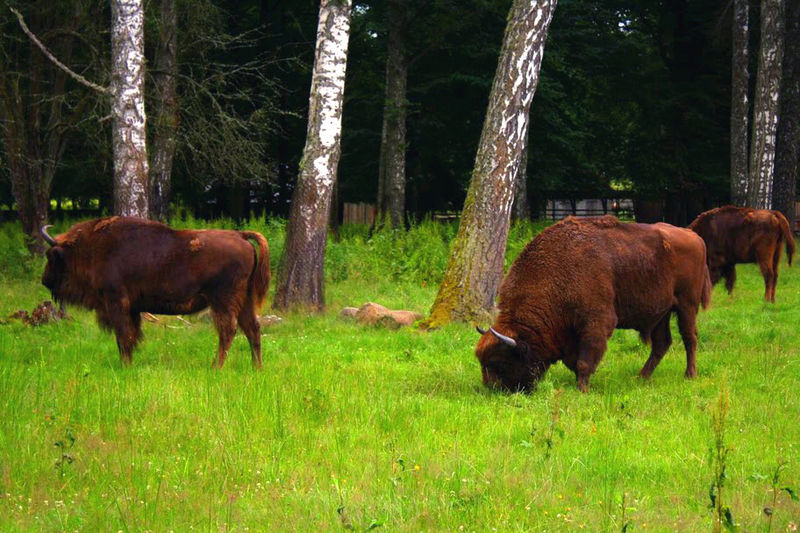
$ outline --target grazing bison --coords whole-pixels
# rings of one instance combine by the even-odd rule
[[[736,278],[735,265],[739,263],[758,263],[765,283],[765,301],[774,302],[781,251],[781,245],[785,242],[788,261],[790,266],[795,249],[795,243],[787,220],[783,214],[778,211],[762,210],[744,207],[726,206],[701,213],[688,227],[702,237],[707,246],[707,258],[712,284],[716,284],[721,278],[725,277],[728,293],[732,292]]]
[[[249,339],[254,367],[261,367],[260,327],[257,316],[267,293],[270,275],[267,239],[257,232],[218,230],[174,230],[160,223],[132,217],[109,217],[74,224],[66,233],[53,237],[47,234],[48,225],[42,228],[42,236],[52,246],[46,251],[47,262],[42,281],[57,301],[75,304],[95,311],[100,325],[115,332],[122,364],[130,364],[133,350],[141,336],[141,313],[174,314],[190,314],[209,307],[219,336],[219,348],[215,365],[222,367],[238,325]],[[248,239],[257,242],[257,251]]]
[[[492,328],[482,334],[475,351],[481,365],[484,385],[528,392],[551,365],[560,360],[576,374],[578,387],[583,393],[588,391],[589,379],[605,352],[607,341],[615,328],[636,329],[645,342],[652,341],[651,355],[639,374],[649,377],[671,344],[670,314],[676,312],[687,355],[686,377],[696,376],[695,350],[697,342],[696,317],[699,305],[708,306],[711,288],[703,241],[694,232],[662,223],[652,225],[621,223],[613,216],[579,219],[570,217],[546,229],[527,245],[512,265],[499,290],[499,312]]]

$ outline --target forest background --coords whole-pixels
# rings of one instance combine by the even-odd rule
[[[726,1],[623,1],[561,0],[550,28],[538,88],[532,105],[527,164],[527,197],[535,217],[546,198],[636,197],[639,218],[685,224],[703,209],[729,201],[730,181],[731,67],[733,3]],[[195,216],[246,219],[250,214],[287,217],[306,134],[308,97],[319,3],[314,1],[177,1],[177,98],[180,106],[172,180],[173,215],[186,208]],[[459,213],[465,197],[510,4],[508,0],[433,0],[407,3],[405,37],[407,70],[406,203],[408,218],[419,220],[432,213]],[[8,8],[0,10],[5,75],[33,100],[42,100],[29,126],[52,124],[63,136],[52,180],[53,216],[65,209],[111,212],[113,162],[110,120],[101,96],[69,78],[59,82],[58,70],[31,43]],[[377,202],[391,2],[357,2],[353,8],[341,140],[342,148],[334,210],[345,202]],[[78,1],[17,5],[33,30],[56,56],[67,59],[72,69],[101,84],[109,80],[109,2]],[[153,95],[159,74],[157,52],[162,23],[162,2],[146,2],[147,105],[149,136],[157,126]],[[0,165],[0,212],[5,219],[15,217],[8,165]],[[750,6],[751,72],[755,72],[759,39],[758,4]],[[63,102],[58,123],[51,121],[53,99]],[[8,160],[4,143],[0,148],[0,162]]]

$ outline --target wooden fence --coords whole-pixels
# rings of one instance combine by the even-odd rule
[[[371,226],[374,224],[376,215],[376,208],[374,204],[360,203],[343,203],[343,224],[362,224]]]

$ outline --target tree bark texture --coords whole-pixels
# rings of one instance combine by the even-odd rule
[[[113,131],[112,138],[114,166],[114,211],[117,215],[148,216],[149,181],[146,142],[146,117],[144,105],[144,11],[142,0],[112,0],[111,7],[112,74],[111,78]]]
[[[514,197],[512,206],[511,217],[514,220],[530,220],[530,207],[527,190],[527,172],[528,150],[529,134],[525,139],[521,156],[520,167],[514,182]]]
[[[488,319],[501,278],[515,182],[528,132],[529,109],[536,88],[548,29],[556,4],[556,0],[515,0],[511,8],[472,175],[457,235],[453,245],[444,277],[429,317],[424,324],[428,328],[438,327],[453,320],[468,321],[484,321]]]
[[[152,218],[163,221],[168,220],[171,185],[171,174],[176,146],[176,135],[179,122],[179,109],[177,91],[177,13],[175,0],[161,0],[161,23],[157,48],[154,60],[153,76],[155,88],[154,115],[155,126],[153,132],[150,207]]]
[[[81,116],[93,95],[87,94],[68,105],[66,96],[68,76],[64,71],[53,66],[33,42],[29,42],[27,49],[0,55],[0,128],[13,195],[28,248],[32,253],[42,254],[46,248],[38,230],[47,223],[51,187],[57,166],[65,150],[69,129]],[[44,21],[45,15],[32,7],[29,16],[30,30],[41,34],[50,24]],[[63,60],[69,62],[72,56],[73,38],[62,38],[52,44]],[[82,19],[77,14],[69,20],[69,30],[74,31]],[[19,62],[13,66],[7,62],[15,59]],[[24,71],[24,75],[19,75],[15,70]]]
[[[747,199],[748,173],[749,102],[748,90],[749,82],[749,0],[733,0],[731,82],[730,157],[730,200],[733,205],[742,206],[746,205]]]
[[[393,228],[403,228],[405,223],[406,145],[406,121],[407,107],[406,103],[408,63],[406,49],[407,15],[407,0],[390,0],[388,12],[389,21],[388,41],[381,149],[379,164],[379,196],[378,200],[379,216],[381,220],[388,214]]]
[[[299,307],[315,311],[324,309],[324,284],[323,269],[332,192],[341,150],[340,141],[342,109],[350,25],[351,0],[322,0],[320,6],[316,48],[309,104],[309,114],[306,143],[301,162],[297,185],[293,197],[287,231],[285,252],[280,264],[273,307],[280,310]]]
[[[785,48],[780,99],[781,103],[780,118],[778,125],[776,145],[775,175],[773,193],[773,208],[781,211],[790,222],[790,226],[794,228],[796,216],[795,210],[796,184],[800,162],[800,0],[786,0],[786,9]]]
[[[747,194],[747,202],[749,206],[762,209],[770,209],[772,202],[772,191],[774,172],[777,125],[780,106],[780,87],[782,71],[783,49],[783,0],[761,0],[761,37],[754,103],[753,119],[751,139],[749,179]]]

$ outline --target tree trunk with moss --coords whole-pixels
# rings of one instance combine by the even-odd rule
[[[780,106],[780,89],[782,73],[784,8],[783,0],[761,0],[761,31],[759,56],[754,103],[750,156],[749,180],[747,192],[747,204],[752,207],[763,209],[771,209],[776,147],[776,137]]]
[[[304,149],[297,186],[293,197],[287,231],[285,252],[280,264],[273,307],[279,310],[301,307],[315,311],[324,309],[324,283],[323,268],[331,200],[341,148],[340,143],[341,121],[350,25],[351,0],[321,0],[311,92],[306,144]]]
[[[495,295],[501,279],[516,175],[519,171],[528,128],[530,105],[536,88],[548,29],[557,0],[514,0],[510,12],[471,180],[460,223],[443,280],[428,319],[423,323],[424,327],[435,328],[452,321],[488,321]]]

